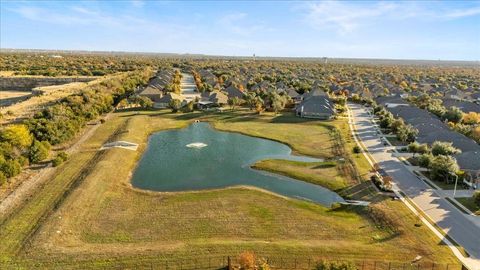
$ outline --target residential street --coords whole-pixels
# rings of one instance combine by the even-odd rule
[[[480,269],[480,227],[478,222],[473,223],[472,219],[480,219],[480,217],[472,217],[464,214],[446,200],[444,193],[436,191],[419,179],[399,160],[389,150],[392,148],[384,146],[370,117],[365,108],[359,105],[350,103],[349,106],[351,110],[354,125],[357,131],[358,136],[373,158],[394,180],[398,188],[408,195],[409,198],[441,228],[453,239],[467,250],[471,257],[474,267],[479,267],[473,269]]]

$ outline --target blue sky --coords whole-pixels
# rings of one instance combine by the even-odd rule
[[[227,2],[213,1],[209,2],[141,1],[0,1],[0,48],[64,49],[85,50],[154,52],[177,53],[198,53],[218,55],[235,55],[284,56],[418,59],[467,60],[480,60],[480,1],[373,1],[273,2],[231,1]]]

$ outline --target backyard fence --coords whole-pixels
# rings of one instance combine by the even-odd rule
[[[239,261],[238,257],[215,257],[195,259],[177,260],[133,259],[116,261],[115,259],[98,262],[71,262],[65,261],[54,262],[54,260],[47,262],[41,262],[25,261],[13,263],[3,266],[2,269],[103,269],[135,269],[168,270],[182,270],[223,269],[228,270],[239,269]],[[460,264],[441,264],[429,262],[419,262],[415,263],[409,262],[392,262],[365,260],[337,260],[326,260],[329,262],[349,262],[354,264],[358,270],[461,270],[466,269]],[[301,258],[267,257],[262,257],[261,261],[267,263],[271,269],[286,270],[291,270],[295,269],[302,270],[314,270],[318,262],[323,259]]]

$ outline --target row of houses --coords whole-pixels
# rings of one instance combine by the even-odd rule
[[[451,130],[446,123],[442,122],[439,118],[427,111],[419,108],[410,104],[399,96],[386,96],[376,98],[376,103],[382,105],[396,117],[400,117],[407,123],[416,128],[419,132],[417,139],[418,143],[425,143],[431,145],[436,141],[451,142],[453,146],[461,150],[460,154],[454,155],[461,169],[466,172],[471,181],[480,181],[480,146],[473,140],[457,132]]]

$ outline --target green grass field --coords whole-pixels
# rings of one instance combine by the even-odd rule
[[[295,153],[334,160],[341,158],[354,161],[352,167],[365,175],[369,170],[361,156],[350,154],[353,143],[344,119],[327,122],[303,120],[288,114],[281,116],[266,114],[260,116],[245,112],[173,114],[163,111],[146,111],[138,114],[134,112],[115,113],[113,117],[99,128],[94,135],[84,143],[80,152],[71,156],[67,162],[59,167],[55,177],[47,182],[22,208],[0,225],[0,253],[4,262],[13,261],[21,264],[33,261],[48,267],[56,265],[75,265],[80,268],[100,268],[119,264],[132,266],[145,261],[154,262],[167,258],[173,260],[186,259],[205,260],[212,257],[235,256],[245,250],[252,250],[263,256],[278,255],[286,258],[303,257],[312,259],[325,258],[408,262],[420,254],[427,261],[438,263],[457,263],[456,257],[427,228],[414,226],[417,220],[401,202],[390,200],[374,192],[369,183],[347,174],[351,170],[339,162],[308,164],[280,161],[263,161],[256,165],[264,169],[291,176],[337,190],[347,191],[355,197],[368,198],[374,201],[371,209],[345,208],[329,209],[313,203],[286,198],[260,190],[244,187],[192,192],[161,193],[144,191],[132,188],[129,178],[146,145],[148,135],[155,131],[184,127],[193,119],[211,121],[215,128],[281,141],[291,146]],[[129,141],[141,144],[137,152],[122,149],[98,150],[103,143],[112,139]]]

